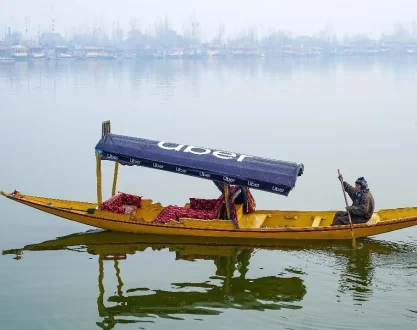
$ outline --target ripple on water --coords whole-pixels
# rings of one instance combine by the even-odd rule
[[[402,314],[400,306],[404,306],[404,298],[408,295],[400,289],[403,288],[409,290],[410,285],[415,286],[416,277],[411,276],[410,270],[414,270],[415,266],[410,264],[416,257],[416,243],[415,238],[406,242],[395,243],[373,240],[366,240],[358,243],[358,249],[354,250],[344,245],[337,245],[317,250],[312,248],[297,252],[298,259],[309,264],[309,268],[301,268],[303,273],[315,278],[318,289],[313,292],[312,288],[307,284],[308,297],[318,291],[317,300],[317,307],[313,307],[303,300],[302,309],[302,314],[294,314],[274,320],[283,328],[290,329],[341,329],[364,328],[368,323],[373,329],[380,325],[382,329],[391,326],[395,326],[398,316]],[[415,320],[415,310],[410,308],[407,319]],[[412,281],[406,283],[406,277],[411,277]],[[333,297],[333,304],[329,301],[328,296]],[[389,276],[385,273],[396,270]],[[269,314],[264,314],[267,323]],[[336,292],[332,292],[336,281]],[[286,270],[292,270],[289,266]],[[314,298],[309,298],[314,302]]]

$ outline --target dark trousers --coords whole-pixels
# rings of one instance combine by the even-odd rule
[[[346,211],[337,211],[335,215],[332,223],[331,226],[338,225],[349,225],[349,219],[348,212]],[[369,219],[366,219],[361,217],[357,217],[351,216],[352,224],[366,223]]]

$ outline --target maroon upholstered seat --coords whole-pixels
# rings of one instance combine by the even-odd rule
[[[141,207],[141,196],[138,196],[119,192],[104,202],[99,206],[99,210],[103,210],[121,214],[128,214],[132,213],[136,209]]]
[[[223,204],[223,196],[218,197],[220,198],[214,199],[208,199],[190,198],[190,208],[183,207],[170,205],[158,214],[154,221],[156,222],[165,223],[171,221],[177,221],[181,218],[206,219],[206,220],[219,218],[221,209]]]

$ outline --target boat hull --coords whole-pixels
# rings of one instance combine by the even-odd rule
[[[113,231],[146,234],[225,238],[232,238],[262,240],[340,240],[351,240],[350,226],[295,227],[275,228],[246,228],[236,229],[231,227],[231,221],[225,221],[189,219],[181,223],[156,224],[126,215],[116,214],[105,211],[97,211],[92,214],[88,213],[87,209],[95,208],[96,204],[67,201],[60,201],[66,203],[70,207],[61,207],[51,206],[26,197],[22,198],[17,198],[2,192],[1,194],[10,199],[28,206],[53,215],[97,228]],[[397,230],[417,225],[417,215],[382,221],[375,224],[357,224],[353,226],[356,238],[372,236]],[[72,205],[82,205],[85,210],[76,210]]]

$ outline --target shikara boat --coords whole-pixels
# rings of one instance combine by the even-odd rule
[[[340,239],[350,240],[352,236],[350,225],[330,226],[336,211],[304,211],[256,210],[256,204],[250,189],[265,191],[287,197],[295,186],[297,179],[304,173],[304,165],[300,163],[269,159],[243,154],[181,144],[150,140],[113,134],[110,128],[110,120],[102,123],[102,135],[95,148],[97,176],[97,202],[80,202],[27,195],[16,190],[11,193],[0,192],[2,195],[12,200],[57,216],[98,228],[114,231],[149,234],[248,239],[254,240],[309,239],[317,240]],[[116,192],[119,165],[145,167],[212,181],[220,191],[220,197],[212,199],[192,198],[182,206],[170,205],[164,206],[157,202],[130,193]],[[354,234],[356,238],[371,236],[417,225],[417,208],[399,208],[397,209],[384,209],[374,213],[367,223],[353,225]],[[112,192],[110,199],[102,201],[102,186],[101,163],[105,160],[115,162]]]

